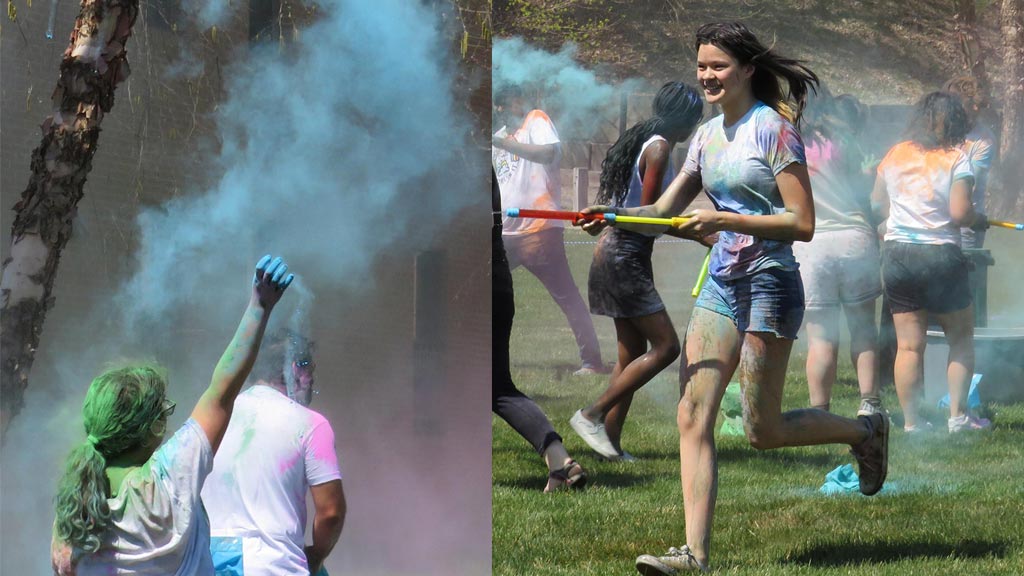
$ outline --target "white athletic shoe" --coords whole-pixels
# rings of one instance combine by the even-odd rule
[[[966,414],[956,417],[948,419],[948,429],[949,433],[957,433],[967,431],[985,430],[991,428],[991,421],[983,418],[979,418]]]
[[[570,420],[570,424],[572,428],[587,444],[592,449],[600,455],[606,458],[617,458],[619,454],[610,441],[608,437],[603,423],[593,423],[583,416],[582,409],[576,412]]]
[[[635,564],[637,571],[644,576],[673,576],[685,572],[706,572],[710,570],[696,559],[688,547],[685,545],[681,548],[671,547],[665,556],[641,555],[636,559]]]

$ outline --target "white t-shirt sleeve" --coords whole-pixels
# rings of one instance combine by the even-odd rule
[[[971,163],[966,154],[960,153],[953,164],[951,182],[954,182],[961,179],[974,179],[974,173],[971,167]]]
[[[697,131],[692,138],[681,171],[692,176],[699,177],[701,176],[700,162],[706,133],[706,124],[699,127]]]
[[[787,167],[794,163],[807,165],[803,141],[797,130],[791,123],[780,117],[771,121],[758,124],[756,134],[758,148],[765,162],[776,176]]]
[[[304,453],[306,476],[307,481],[310,486],[314,486],[342,478],[336,453],[334,433],[328,421],[320,416],[308,435],[304,444]]]
[[[992,142],[987,139],[980,139],[975,145],[971,160],[974,166],[980,169],[987,170],[991,168],[995,154],[995,150]]]
[[[528,126],[529,136],[529,144],[541,145],[560,144],[560,140],[557,133],[556,129],[547,117],[539,114],[533,114]]]
[[[195,420],[190,418],[177,432],[154,453],[150,460],[150,466],[155,477],[163,482],[175,499],[195,505],[199,500],[203,485],[213,466],[213,451],[205,432]]]

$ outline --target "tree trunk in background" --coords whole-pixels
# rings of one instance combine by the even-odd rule
[[[1005,192],[1004,203],[1001,208],[1005,214],[1004,218],[1021,218],[1024,214],[1020,201],[1024,198],[1021,189],[1024,184],[1024,9],[1024,0],[1002,0],[1000,22],[1004,53],[1003,75],[1007,82],[1003,99],[1003,118],[999,156]]]
[[[42,143],[32,152],[30,181],[15,208],[10,257],[3,263],[0,281],[0,350],[0,434],[5,434],[11,421],[23,406],[30,373],[46,313],[54,304],[52,292],[61,253],[71,236],[73,220],[96,149],[103,115],[113,107],[115,88],[129,73],[125,48],[138,12],[139,0],[82,0],[80,13],[61,63],[59,76],[53,96],[53,114],[42,123]]]
[[[979,83],[984,94],[990,94],[990,85],[985,66],[985,54],[978,40],[976,30],[977,18],[975,0],[955,0],[955,9],[954,20],[961,51],[964,58],[964,67]]]

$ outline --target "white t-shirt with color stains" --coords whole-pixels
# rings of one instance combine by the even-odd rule
[[[882,161],[877,170],[878,176],[884,181],[890,204],[890,209],[885,240],[916,244],[955,244],[959,246],[961,238],[960,229],[953,221],[950,212],[950,195],[952,184],[959,179],[974,179],[970,160],[964,152],[955,148],[926,149],[911,141],[904,141],[894,146]]]
[[[255,385],[241,393],[235,401],[232,419],[218,452],[212,473],[203,491],[203,497],[209,512],[213,537],[241,537],[245,576],[309,574],[304,549],[304,533],[307,521],[306,495],[309,487],[341,479],[332,427],[322,415],[293,401],[284,394],[268,386]]]
[[[116,497],[108,499],[112,523],[102,537],[100,549],[94,554],[76,555],[77,566],[69,566],[70,554],[60,555],[61,546],[55,542],[54,563],[58,574],[81,576],[122,574],[164,576],[213,576],[214,572],[210,552],[210,525],[200,497],[204,482],[212,467],[213,453],[206,434],[195,420],[189,419],[170,439],[157,449],[146,464],[125,475]]]
[[[551,119],[542,110],[533,110],[527,115],[522,124],[511,136],[517,142],[534,145],[556,145],[555,159],[549,164],[534,162],[497,147],[492,147],[492,164],[499,184],[502,208],[561,210],[560,170],[561,151],[559,137]],[[502,223],[504,236],[510,236],[534,233],[544,229],[564,227],[564,222],[557,220],[505,217]],[[503,126],[494,136],[509,137],[508,128]]]
[[[786,209],[775,177],[792,163],[806,164],[803,140],[793,125],[769,106],[758,101],[732,126],[724,126],[724,115],[717,116],[700,126],[692,139],[682,171],[701,179],[703,190],[718,210],[748,215],[769,215],[785,213]],[[761,238],[736,232],[722,231],[712,250],[709,271],[716,279],[731,280],[747,276],[773,267],[795,272],[799,266],[793,255],[791,242]]]

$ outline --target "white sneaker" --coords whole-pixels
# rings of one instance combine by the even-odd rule
[[[710,570],[696,559],[686,545],[681,548],[672,547],[665,556],[642,555],[637,558],[635,564],[637,571],[644,576],[675,576],[684,572],[706,572]]]
[[[592,449],[600,455],[606,458],[611,458],[619,456],[618,452],[614,447],[610,441],[605,430],[603,423],[593,423],[583,416],[582,409],[576,412],[570,420],[570,424],[572,428],[587,444]]]
[[[966,431],[984,430],[991,427],[991,421],[983,418],[977,418],[967,414],[948,419],[948,429],[949,433],[956,433]]]

